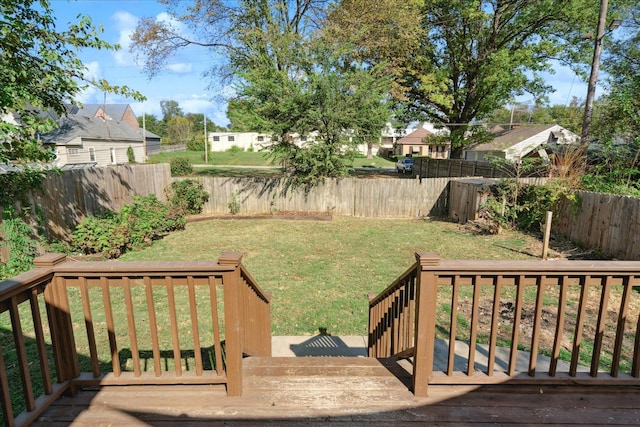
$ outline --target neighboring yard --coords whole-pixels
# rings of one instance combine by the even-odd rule
[[[254,166],[258,167],[271,166],[276,166],[265,152],[233,151],[226,151],[224,152],[210,152],[208,156],[208,165],[213,166]],[[149,158],[148,163],[168,163],[174,158],[184,158],[194,165],[205,165],[204,152],[200,151],[180,151],[172,152],[160,153]],[[353,167],[359,167],[394,168],[396,163],[379,157],[375,156],[371,159],[360,157],[354,159]]]
[[[331,335],[365,335],[367,330],[368,294],[377,293],[389,285],[415,261],[414,251],[432,251],[444,259],[534,259],[540,252],[540,243],[532,237],[513,232],[506,232],[499,236],[480,236],[464,233],[458,224],[417,220],[388,220],[339,217],[329,221],[255,220],[216,220],[188,224],[186,231],[172,234],[142,252],[127,254],[121,260],[216,260],[224,250],[237,251],[244,253],[243,261],[262,289],[273,292],[272,307],[272,330],[274,335],[310,335],[325,327]]]

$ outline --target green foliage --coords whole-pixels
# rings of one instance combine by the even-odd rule
[[[582,35],[592,30],[593,23],[597,22],[598,2],[594,0],[584,1],[566,0],[562,1],[548,0],[534,2],[519,0],[505,2],[453,0],[425,1],[422,15],[424,34],[420,48],[416,50],[405,72],[409,115],[414,118],[444,124],[449,123],[456,124],[450,127],[453,157],[457,157],[469,142],[465,137],[467,124],[482,119],[511,100],[516,95],[531,94],[538,100],[551,90],[541,73],[553,70],[551,58],[561,59],[577,68],[590,62],[593,49],[592,43],[581,39]]]
[[[26,205],[27,204],[26,195],[30,190],[40,188],[48,171],[25,167],[18,171],[2,174],[0,174],[0,205],[5,206],[10,206],[19,201]]]
[[[132,164],[135,163],[136,163],[135,158],[135,156],[133,148],[130,145],[127,149],[127,154],[128,162]]]
[[[193,135],[193,126],[191,122],[186,118],[181,116],[175,116],[170,118],[167,122],[167,137],[169,141],[169,144],[186,144],[192,139]]]
[[[546,211],[556,211],[560,200],[568,200],[574,203],[578,203],[577,198],[572,190],[568,189],[558,180],[550,180],[544,185],[522,185],[515,179],[507,179],[502,181],[492,189],[492,193],[489,197],[485,205],[489,218],[504,227],[514,227],[527,232],[539,232],[546,221]]]
[[[194,151],[204,152],[204,139],[199,139],[195,137],[188,141],[186,146],[187,150]]]
[[[240,212],[241,207],[241,203],[238,197],[238,193],[235,191],[231,194],[232,198],[228,205],[231,214],[234,215]]]
[[[201,213],[205,203],[209,198],[209,194],[205,191],[202,182],[188,179],[172,182],[170,187],[165,190],[168,199],[172,209],[184,215],[191,214],[197,214]]]
[[[55,17],[48,0],[4,1],[0,2],[0,15],[2,22],[0,26],[0,115],[12,111],[20,120],[19,126],[0,120],[0,163],[9,160],[46,161],[51,159],[51,151],[44,149],[37,141],[34,134],[51,129],[51,122],[37,116],[40,111],[50,109],[61,115],[66,112],[65,104],[89,85],[93,85],[101,90],[133,97],[141,101],[145,98],[125,86],[119,87],[110,85],[104,80],[87,80],[84,76],[87,68],[77,55],[84,49],[101,49],[114,50],[118,47],[100,39],[101,29],[96,27],[89,17],[78,15],[78,22],[65,25]]]
[[[193,168],[191,164],[188,159],[182,158],[172,158],[170,161],[170,168],[172,176],[182,176],[190,174],[193,172]]]
[[[225,151],[232,153],[237,153],[242,152],[245,150],[237,145],[233,145],[228,149]]]
[[[135,196],[132,203],[126,205],[117,213],[109,212],[99,217],[88,217],[82,220],[72,234],[71,250],[78,250],[85,254],[101,254],[109,258],[117,258],[128,250],[132,249],[136,250],[148,246],[155,240],[172,231],[183,229],[186,223],[183,216],[160,201],[153,194],[148,196]]]
[[[121,224],[118,215],[112,212],[109,212],[99,217],[90,216],[83,219],[78,225],[72,235],[72,240],[71,249],[80,251],[85,254],[101,254],[108,258],[117,258],[125,252],[129,238],[128,230],[126,225]]]
[[[611,142],[607,142],[600,144],[597,150],[593,150],[590,154],[588,171],[582,177],[582,183],[585,189],[593,191],[623,195],[640,196],[640,136],[626,144],[615,144]]]
[[[0,246],[9,247],[9,257],[6,264],[0,266],[0,277],[11,277],[26,271],[32,268],[34,259],[37,255],[37,248],[36,241],[31,228],[24,219],[20,216],[11,208],[6,208],[2,214],[3,220],[0,225],[0,229],[3,233],[2,241],[0,242]]]

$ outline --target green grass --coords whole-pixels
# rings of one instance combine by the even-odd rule
[[[496,236],[480,236],[462,233],[456,224],[445,222],[427,222],[420,220],[357,219],[342,217],[329,221],[252,220],[218,220],[189,224],[185,231],[172,234],[144,251],[127,254],[122,260],[215,260],[225,250],[238,251],[244,254],[243,262],[262,288],[273,293],[272,308],[272,330],[274,335],[304,335],[316,333],[320,327],[325,328],[333,335],[365,335],[367,326],[367,294],[379,292],[390,284],[415,261],[414,251],[433,251],[444,259],[531,259],[526,246],[534,244],[534,239],[525,236],[515,239],[512,233]]]
[[[204,152],[200,151],[187,151],[167,152],[161,153],[149,157],[148,163],[167,163],[176,158],[186,158],[191,164],[198,165],[223,166],[227,167],[234,166],[253,166],[257,167],[270,166],[279,166],[264,152],[235,151],[215,152],[208,153],[208,163],[205,163]],[[374,168],[393,168],[395,163],[380,157],[374,156],[371,160],[364,157],[356,157],[353,162],[353,167]]]

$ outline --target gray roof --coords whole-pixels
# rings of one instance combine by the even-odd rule
[[[84,104],[75,114],[86,117],[95,117],[98,109],[103,108],[107,116],[114,120],[119,121],[122,119],[126,111],[128,104]]]
[[[539,125],[525,126],[499,132],[492,142],[478,145],[468,148],[467,151],[503,151],[523,141],[550,129],[557,125],[551,124],[552,125]]]
[[[60,145],[64,145],[77,138],[122,142],[141,142],[142,138],[140,133],[133,129],[128,124],[112,120],[104,120],[100,118],[86,117],[74,115],[60,119],[58,122],[59,127],[51,132],[40,136],[41,140],[45,143]]]

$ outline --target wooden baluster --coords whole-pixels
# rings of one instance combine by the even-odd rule
[[[603,279],[600,304],[597,323],[596,326],[596,333],[594,340],[590,374],[593,377],[597,377],[599,368],[599,364],[607,318],[607,313],[612,277],[609,275]]]
[[[9,308],[12,328],[18,363],[22,384],[23,393],[27,410],[31,411],[35,409],[35,399],[33,391],[33,386],[29,366],[29,360],[27,354],[25,342],[25,338],[23,334],[20,316],[18,307],[17,298],[13,297],[10,301],[10,306]]]
[[[150,333],[154,363],[154,372],[156,377],[160,377],[162,373],[161,364],[161,358],[158,334],[158,330],[154,299],[152,282],[150,277],[146,276],[144,279],[146,298],[147,307],[149,322]]]
[[[44,391],[49,396],[53,391],[53,387],[47,352],[46,344],[38,299],[38,293],[37,289],[33,289],[30,296],[30,302],[34,329],[38,351],[38,355]]]
[[[525,276],[518,276],[516,279],[516,296],[512,334],[510,353],[508,372],[509,377],[515,374],[517,367],[518,345],[519,341],[522,310],[524,289],[525,285]]]
[[[568,280],[568,276],[561,276],[559,283],[559,296],[558,307],[553,349],[553,355],[550,363],[549,374],[552,377],[556,375],[557,367],[560,355],[560,351],[562,347],[566,314],[567,294]]]
[[[570,367],[570,376],[575,377],[577,373],[577,369],[580,353],[580,349],[585,319],[588,294],[591,278],[588,274],[587,276],[580,278],[582,288],[576,322]]]
[[[472,279],[473,292],[472,311],[472,316],[470,329],[469,348],[467,372],[467,376],[472,376],[475,371],[475,360],[477,337],[479,318],[479,310],[481,290],[480,283],[480,276],[475,275]]]
[[[543,275],[536,278],[537,292],[532,339],[528,372],[529,376],[535,376],[535,372],[537,364],[538,351],[539,347],[540,332],[542,316],[542,312],[544,301],[544,297],[546,285],[546,276]]]
[[[625,276],[623,279],[623,291],[619,311],[617,325],[615,342],[611,368],[611,374],[613,377],[617,377],[619,373],[621,354],[622,356],[622,351],[625,327],[628,314],[628,307],[631,296],[632,287],[631,285],[636,277]]]
[[[100,370],[99,361],[97,353],[97,347],[90,303],[87,281],[86,277],[79,277],[79,283],[84,317],[85,319],[85,326],[90,355],[93,377],[96,378],[100,376]]]
[[[500,299],[503,277],[500,275],[494,278],[494,289],[493,304],[491,326],[489,348],[489,353],[487,367],[487,375],[493,377],[496,352],[497,339],[499,324],[498,320],[500,312]]]
[[[188,276],[188,289],[190,310],[191,324],[193,336],[194,350],[194,354],[196,366],[196,376],[202,376],[203,370],[203,366],[200,342],[196,300],[195,287],[193,276]]]
[[[13,427],[15,424],[10,389],[8,381],[6,365],[5,363],[2,346],[0,349],[0,402],[2,407],[4,418],[5,424],[9,427]]]
[[[455,275],[453,279],[453,285],[451,303],[450,328],[449,335],[449,348],[448,352],[447,375],[452,377],[455,367],[455,361],[456,351],[455,351],[457,336],[457,321],[459,300],[460,282],[460,275]]]
[[[110,295],[109,281],[108,278],[104,276],[100,278],[100,285],[102,292],[103,300],[103,304],[105,312],[105,320],[107,325],[107,329],[112,363],[113,374],[117,379],[121,374],[121,368],[119,358],[117,340],[115,330],[115,325]]]
[[[174,358],[174,370],[177,377],[182,377],[182,363],[177,317],[173,279],[171,276],[166,276],[166,284],[167,292],[171,334]]]
[[[136,325],[131,288],[130,278],[126,277],[123,277],[124,296],[127,315],[128,329],[129,338],[131,350],[133,368],[135,377],[140,377],[141,373],[139,351],[136,329]]]

